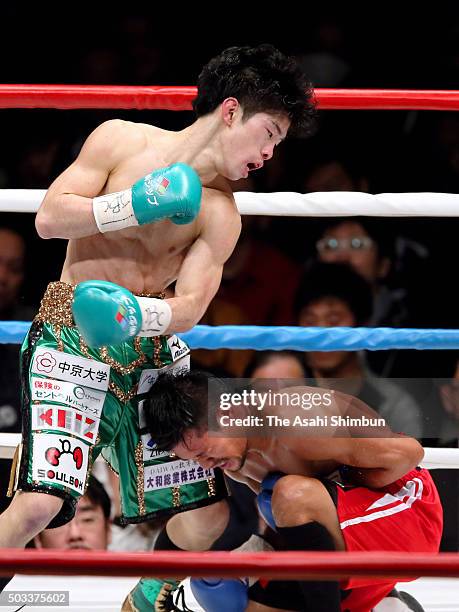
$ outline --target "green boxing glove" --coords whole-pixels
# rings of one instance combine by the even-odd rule
[[[92,280],[79,283],[75,289],[72,307],[73,317],[83,339],[89,347],[115,346],[124,342],[137,335],[142,336],[163,335],[170,323],[172,316],[171,308],[166,301],[154,298],[136,297],[128,289],[107,281]]]
[[[168,167],[157,170],[147,175],[138,181],[130,188],[123,191],[98,196],[93,199],[93,212],[98,229],[102,233],[155,222],[168,218],[176,224],[184,224],[191,223],[199,213],[201,200],[202,186],[199,176],[190,166],[182,163],[176,163]]]

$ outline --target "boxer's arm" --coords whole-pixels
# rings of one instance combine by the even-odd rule
[[[219,287],[224,263],[230,256],[235,246],[240,233],[241,225],[240,216],[236,208],[232,195],[208,189],[203,192],[203,202],[204,206],[201,232],[189,250],[182,264],[176,283],[174,297],[167,300],[172,310],[172,319],[167,333],[187,331],[199,322]]]
[[[92,132],[84,144],[77,158],[50,186],[36,216],[36,229],[41,238],[60,238],[69,239],[86,237],[99,233],[93,211],[93,198],[101,193],[110,175],[122,160],[138,151],[144,144],[144,136],[141,130],[133,124],[120,120],[111,120],[102,124]]]
[[[346,478],[353,484],[374,488],[384,487],[400,478],[413,469],[421,462],[424,455],[423,447],[414,439],[403,436],[388,438],[337,438],[323,439],[319,438],[302,440],[301,437],[289,438],[285,445],[300,458],[319,461],[333,461],[348,468],[346,472]]]
[[[354,484],[375,488],[384,487],[402,477],[417,466],[422,461],[424,454],[422,446],[413,438],[402,436],[396,438],[380,439],[348,439],[342,445],[339,440],[335,458],[344,465],[350,466],[346,475],[348,480]]]
[[[358,426],[336,429],[333,433],[315,439],[298,437],[288,438],[287,444],[289,448],[302,458],[314,461],[332,461],[348,467],[347,476],[353,484],[376,488],[385,486],[400,478],[419,464],[424,456],[423,448],[415,439],[392,432],[389,427]],[[374,411],[358,398],[335,392],[335,413],[339,413],[343,416],[350,416],[355,419],[378,416]]]

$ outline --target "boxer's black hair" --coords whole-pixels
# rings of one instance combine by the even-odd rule
[[[198,118],[212,112],[228,97],[235,97],[243,107],[243,117],[248,118],[258,112],[275,112],[287,115],[291,122],[289,133],[305,134],[309,132],[315,116],[315,100],[312,87],[294,58],[286,56],[270,44],[263,44],[256,47],[230,47],[212,59],[204,66],[198,79],[198,94],[192,104]]]
[[[203,429],[208,427],[208,393],[209,381],[220,381],[215,377],[208,373],[200,371],[190,371],[181,374],[165,373],[160,375],[146,396],[143,406],[147,428],[158,451],[168,451],[184,440],[184,432],[190,429]]]

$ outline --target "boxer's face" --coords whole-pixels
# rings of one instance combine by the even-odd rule
[[[233,113],[229,124],[222,140],[223,156],[221,174],[231,180],[238,180],[242,178],[247,178],[250,172],[259,169],[273,156],[275,148],[285,139],[290,125],[290,120],[286,116],[275,113],[260,112],[245,118],[241,106],[237,106]]]
[[[240,469],[245,461],[247,450],[247,438],[226,438],[213,436],[209,436],[208,431],[200,431],[193,429],[185,432],[183,440],[171,450],[181,459],[191,459],[198,462],[201,466],[207,469],[218,467],[225,470],[232,471],[236,471]]]

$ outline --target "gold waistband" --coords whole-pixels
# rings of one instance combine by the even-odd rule
[[[47,287],[40,304],[39,310],[34,320],[56,325],[62,325],[73,328],[74,324],[72,313],[72,304],[75,285],[68,283],[59,281],[55,282],[51,282]]]
[[[39,310],[35,318],[36,321],[40,321],[55,325],[63,325],[69,327],[74,327],[75,325],[72,314],[72,308],[73,296],[76,285],[60,281],[49,283],[40,304]],[[164,293],[149,293],[144,292],[136,294],[140,297],[152,297],[164,299]]]

